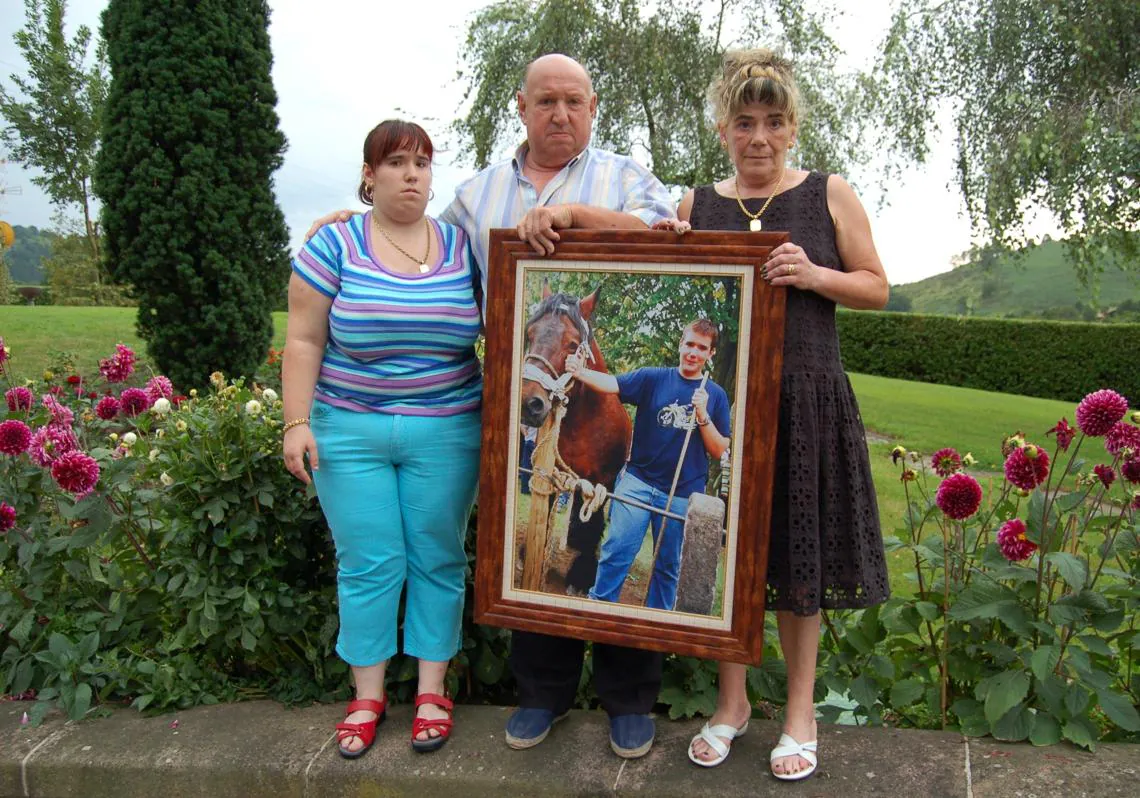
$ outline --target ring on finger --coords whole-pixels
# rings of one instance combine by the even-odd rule
[[[793,262],[792,264],[788,264],[788,275],[794,275],[796,271],[796,266]]]

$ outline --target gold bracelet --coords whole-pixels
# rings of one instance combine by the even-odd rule
[[[309,417],[300,417],[285,423],[282,428],[282,434],[284,434],[294,427],[306,424],[309,424]]]

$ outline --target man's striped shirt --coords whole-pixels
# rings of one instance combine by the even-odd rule
[[[675,217],[674,202],[661,182],[646,168],[630,157],[591,147],[576,156],[546,185],[540,196],[522,170],[528,146],[525,142],[516,151],[513,157],[486,168],[459,186],[455,198],[440,218],[463,228],[470,236],[481,276],[484,298],[486,293],[490,229],[495,228],[514,228],[527,212],[539,206],[578,203],[632,214],[649,226],[662,219]]]

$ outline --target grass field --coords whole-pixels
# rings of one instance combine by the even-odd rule
[[[124,343],[136,351],[140,359],[140,368],[146,369],[146,347],[135,331],[136,308],[38,306],[0,306],[0,334],[12,351],[11,370],[16,378],[36,378],[47,368],[57,366],[53,353],[62,352],[71,356],[78,369],[86,375],[96,372],[99,359],[113,354],[115,343]],[[286,313],[274,313],[275,331],[273,345],[278,348],[284,347]]]

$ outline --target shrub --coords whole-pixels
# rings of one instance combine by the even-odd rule
[[[1040,397],[1075,401],[1104,384],[1115,385],[1129,400],[1140,401],[1140,370],[1137,366],[1135,342],[1140,338],[1140,325],[1112,325],[997,319],[961,318],[898,313],[840,312],[837,319],[845,365],[849,370],[874,375]]]

